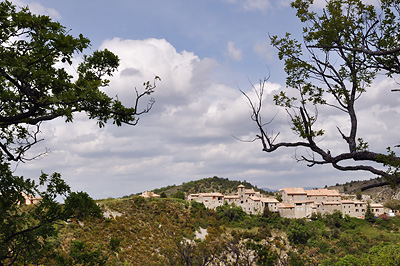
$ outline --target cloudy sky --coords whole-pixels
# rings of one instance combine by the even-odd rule
[[[108,48],[121,58],[121,65],[106,91],[111,95],[116,95],[128,105],[134,100],[134,88],[140,90],[144,81],[152,80],[155,75],[162,77],[153,96],[156,102],[150,113],[142,117],[137,127],[108,125],[100,130],[94,121],[88,121],[84,115],[76,115],[74,123],[65,124],[62,119],[45,123],[42,128],[44,141],[31,150],[31,154],[39,153],[49,147],[50,153],[39,160],[18,165],[16,173],[33,178],[39,176],[41,171],[48,173],[59,171],[74,191],[86,191],[94,198],[118,197],[165,186],[213,176],[248,181],[258,186],[276,189],[291,186],[321,187],[358,179],[370,179],[372,175],[365,173],[341,173],[328,166],[309,168],[303,163],[297,163],[293,158],[296,150],[280,150],[273,154],[262,153],[260,143],[251,143],[237,140],[251,140],[257,132],[255,126],[250,119],[250,108],[238,89],[251,93],[252,86],[268,75],[265,118],[277,116],[273,123],[274,132],[281,132],[280,140],[293,139],[294,135],[289,131],[288,119],[284,110],[276,109],[271,103],[271,96],[284,86],[285,77],[282,66],[273,47],[269,43],[268,35],[281,35],[288,31],[298,37],[302,26],[296,18],[287,0],[163,0],[65,1],[41,0],[29,2],[20,0],[12,2],[18,5],[28,5],[34,12],[48,15],[70,29],[70,33],[76,36],[81,33],[92,41],[92,49],[85,52]],[[391,93],[390,89],[397,86],[394,82],[382,79],[374,85],[377,89],[364,95],[360,102],[360,132],[366,141],[370,141],[370,147],[381,150],[400,141],[398,120],[400,95]],[[335,142],[340,137],[335,127],[344,121],[340,114],[327,110],[321,124],[329,130],[323,140],[330,149],[345,147],[342,142]]]

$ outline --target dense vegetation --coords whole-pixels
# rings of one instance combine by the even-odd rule
[[[384,217],[370,221],[344,216],[339,212],[326,216],[314,215],[311,220],[301,219],[285,219],[267,210],[261,215],[248,215],[239,206],[223,205],[214,210],[206,209],[203,204],[170,198],[162,199],[146,199],[135,196],[130,198],[100,201],[100,206],[106,214],[113,213],[114,217],[104,218],[89,218],[63,225],[58,243],[59,254],[65,257],[90,257],[108,259],[106,265],[214,265],[218,263],[222,265],[392,265],[390,261],[400,258],[400,219]],[[198,233],[207,229],[207,235],[202,237]],[[55,262],[51,259],[47,265],[51,265]]]
[[[267,195],[269,192],[252,185],[248,182],[244,181],[229,180],[228,178],[222,178],[215,176],[214,177],[204,178],[199,180],[187,182],[180,185],[173,185],[153,190],[154,193],[160,194],[163,192],[170,196],[179,191],[187,193],[196,193],[219,192],[225,194],[233,194],[237,191],[237,187],[242,184],[248,189],[252,188],[256,191],[259,191]]]

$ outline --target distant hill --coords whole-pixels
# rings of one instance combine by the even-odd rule
[[[159,194],[163,192],[168,196],[169,196],[179,191],[185,192],[189,194],[198,193],[219,192],[225,194],[233,194],[237,191],[237,187],[242,184],[248,189],[252,188],[256,191],[266,194],[271,194],[272,192],[257,187],[246,181],[242,181],[230,180],[227,178],[222,178],[215,176],[214,177],[204,178],[199,180],[193,181],[185,182],[180,185],[173,185],[161,188],[154,189],[153,192]]]
[[[385,202],[391,199],[400,199],[400,188],[392,188],[388,185],[377,187],[373,186],[382,182],[382,178],[378,177],[379,178],[373,178],[369,180],[352,181],[341,184],[337,184],[333,186],[329,186],[328,188],[338,190],[340,193],[354,195],[358,191],[362,190],[362,194],[370,196],[373,201],[380,202]],[[363,189],[367,187],[371,188]]]

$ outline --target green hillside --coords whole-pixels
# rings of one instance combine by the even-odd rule
[[[234,194],[237,190],[238,185],[244,185],[248,189],[252,188],[256,191],[259,191],[264,194],[271,194],[270,192],[260,189],[248,182],[244,181],[229,180],[228,178],[221,178],[214,176],[215,177],[204,178],[199,180],[187,182],[180,185],[174,185],[156,189],[153,190],[153,192],[159,194],[163,192],[168,196],[170,196],[179,191],[181,191],[189,194],[193,193],[197,193],[218,192],[225,194]]]
[[[400,187],[390,187],[389,185],[379,186],[376,187],[376,184],[382,183],[383,179],[379,177],[377,178],[372,178],[368,180],[352,181],[347,182],[343,184],[337,184],[333,186],[327,188],[338,190],[340,193],[345,194],[355,195],[357,192],[361,192],[362,195],[367,195],[372,201],[384,203],[393,199],[400,199]]]
[[[396,217],[389,219],[378,219],[371,223],[361,219],[344,217],[339,213],[322,216],[315,215],[311,220],[281,218],[275,214],[267,212],[261,215],[247,215],[239,207],[223,206],[213,210],[205,209],[202,204],[169,198],[165,199],[145,199],[138,196],[130,198],[100,201],[100,205],[107,218],[93,218],[62,225],[62,234],[59,240],[59,252],[74,263],[66,265],[101,265],[99,264],[79,264],[83,257],[88,260],[101,256],[108,259],[105,265],[235,265],[387,265],[397,265],[400,258],[400,219]],[[55,265],[54,257],[41,265]],[[120,244],[117,249],[109,244],[113,241]]]

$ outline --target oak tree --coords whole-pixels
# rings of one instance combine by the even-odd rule
[[[144,82],[144,90],[140,92],[134,89],[131,106],[124,106],[118,98],[111,97],[104,92],[109,83],[108,78],[118,69],[119,57],[108,50],[96,51],[89,55],[84,55],[81,63],[76,68],[76,73],[68,73],[66,66],[72,65],[75,56],[90,47],[90,41],[82,35],[73,37],[66,28],[48,16],[32,14],[27,7],[17,7],[8,1],[1,1],[0,7],[0,179],[0,265],[24,265],[28,263],[41,264],[46,256],[51,256],[54,249],[53,237],[57,236],[56,222],[73,218],[80,218],[89,215],[100,216],[100,210],[85,192],[73,193],[57,172],[51,175],[42,174],[38,184],[29,178],[15,176],[10,169],[9,161],[25,162],[37,156],[29,157],[25,154],[31,147],[41,141],[39,134],[41,123],[61,117],[67,122],[72,122],[75,113],[82,112],[86,113],[89,119],[96,119],[99,126],[104,126],[106,122],[111,121],[118,126],[123,124],[136,125],[140,115],[149,112],[155,100],[150,98],[146,108],[139,109],[139,102],[155,91],[155,82]],[[23,206],[25,195],[40,195],[43,200],[33,206]],[[65,199],[65,205],[60,205],[56,199],[61,196]]]

